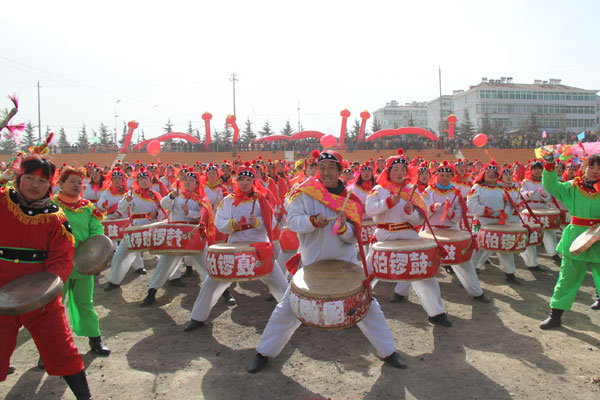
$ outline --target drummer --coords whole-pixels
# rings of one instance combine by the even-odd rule
[[[96,235],[101,235],[105,232],[100,221],[104,218],[102,214],[89,200],[81,198],[83,186],[84,171],[67,166],[62,170],[59,180],[61,190],[55,198],[55,202],[64,212],[71,227],[75,241],[75,248],[91,236]],[[111,351],[102,341],[98,316],[94,308],[94,276],[82,274],[73,269],[63,287],[63,303],[67,305],[72,326],[75,333],[79,336],[88,337],[90,346],[93,351],[103,356],[108,356]]]
[[[417,179],[415,183],[417,185],[416,192],[419,196],[423,196],[429,184],[431,177],[431,173],[428,166],[427,162],[422,162],[419,166],[417,175]]]
[[[103,187],[105,178],[103,170],[95,164],[91,166],[92,170],[91,170],[89,183],[86,184],[83,191],[82,197],[90,201],[95,205],[98,201],[102,192]]]
[[[288,224],[291,230],[299,234],[301,265],[307,265],[324,260],[340,260],[356,264],[356,236],[353,223],[346,222],[346,215],[342,212],[337,212],[315,197],[318,192],[322,197],[324,193],[345,198],[348,192],[340,178],[342,170],[342,156],[334,151],[326,150],[321,153],[318,161],[319,167],[319,179],[310,178],[300,188],[290,195],[286,203],[288,214]],[[295,331],[302,324],[289,307],[289,286],[284,297],[274,310],[263,332],[255,355],[248,368],[249,373],[260,372],[266,365],[269,357],[275,357],[280,353]],[[395,344],[383,313],[376,299],[373,298],[366,316],[357,325],[376,349],[379,356],[386,362],[397,368],[406,368],[395,348]],[[332,232],[333,221],[328,221],[328,217],[335,217],[336,213],[341,220],[341,226],[337,233]]]
[[[63,281],[67,281],[73,265],[73,248],[74,239],[65,215],[51,200],[49,195],[52,191],[52,180],[56,167],[48,160],[37,155],[32,155],[23,158],[15,184],[16,189],[8,186],[0,188],[0,219],[6,228],[0,231],[0,246],[2,253],[0,260],[0,287],[21,276],[37,272],[45,271],[57,274]],[[50,303],[33,311],[17,316],[0,316],[0,381],[5,381],[10,359],[16,345],[18,332],[21,326],[27,328],[34,340],[49,375],[62,376],[78,399],[91,399],[83,362],[75,345],[65,318],[65,311],[61,301],[61,296],[56,296]]]
[[[227,243],[249,242],[254,244],[271,242],[274,228],[276,224],[271,205],[267,200],[267,189],[260,187],[263,192],[259,192],[259,185],[255,180],[256,176],[253,168],[248,161],[238,168],[234,192],[225,197],[218,206],[215,218],[215,226],[221,232],[229,235]],[[203,326],[212,308],[225,290],[230,286],[232,282],[215,281],[209,276],[203,283],[191,313],[191,318],[184,328],[185,331],[191,331]],[[272,272],[261,279],[268,287],[271,293],[277,301],[281,301],[287,286],[287,282],[278,263],[274,261]],[[269,246],[265,246],[264,250],[267,254]]]
[[[151,181],[148,172],[142,167],[137,174],[134,183],[132,191],[119,202],[118,210],[121,214],[126,215],[130,213],[132,220],[132,226],[138,226],[155,222],[165,216],[160,207],[161,196],[150,189],[150,185]],[[140,252],[130,252],[127,247],[125,241],[121,241],[113,257],[111,264],[111,272],[107,284],[103,290],[108,291],[118,288],[132,264],[136,256]],[[141,274],[145,274],[146,270],[143,267],[135,271]]]
[[[504,195],[504,191],[497,181],[499,176],[497,163],[493,162],[486,165],[480,172],[471,191],[467,197],[467,207],[474,212],[475,218],[473,222],[473,226],[474,232],[478,232],[481,225],[492,225],[499,224],[503,215],[511,215],[514,211],[512,205]],[[517,284],[521,283],[515,277],[516,269],[513,253],[498,253],[501,268],[505,273],[505,279],[508,283]],[[476,268],[481,268],[484,262],[489,256],[491,252],[487,250],[480,248],[474,256],[473,261]]]
[[[542,177],[543,165],[541,161],[533,161],[520,190],[521,194],[532,210],[540,210],[557,209],[552,200],[552,196],[546,191],[542,185]],[[543,242],[546,252],[556,263],[560,264],[561,260],[556,250],[557,237],[556,234],[556,229],[544,229],[544,233]],[[537,253],[537,246],[528,246],[522,254],[525,263],[530,270],[537,271],[543,270],[538,266]]]
[[[160,201],[161,207],[168,212],[171,223],[199,224],[200,233],[204,239],[202,245],[204,249],[203,253],[196,253],[187,255],[197,267],[203,280],[208,274],[206,268],[206,255],[208,246],[214,244],[215,238],[214,220],[211,206],[200,185],[198,173],[189,171],[184,174],[182,187],[175,186],[171,192]],[[146,307],[155,303],[157,290],[162,287],[177,268],[183,256],[164,254],[160,256],[150,284],[147,295],[139,306]]]
[[[437,168],[436,176],[433,184],[428,187],[423,198],[427,207],[430,224],[435,228],[450,229],[459,231],[458,222],[466,212],[467,207],[464,199],[459,189],[454,187],[452,181],[454,174],[452,166],[445,161]],[[472,260],[451,266],[460,282],[470,296],[474,299],[483,303],[490,303],[490,300],[484,294],[477,276]]]
[[[549,305],[551,310],[550,316],[540,324],[540,329],[549,329],[559,327],[562,323],[561,318],[564,311],[571,309],[578,290],[582,283],[587,272],[588,265],[591,270],[596,289],[600,293],[600,245],[594,244],[588,249],[576,256],[569,251],[571,245],[576,238],[592,226],[600,223],[600,193],[598,189],[600,180],[600,154],[594,154],[587,159],[588,164],[584,177],[577,177],[572,181],[562,183],[558,182],[555,166],[554,158],[551,154],[545,157],[546,161],[542,180],[544,188],[550,194],[566,205],[572,216],[570,223],[564,230],[557,249],[562,256],[559,276]]]
[[[366,224],[372,223],[371,217],[366,214],[365,209],[366,198],[376,184],[373,174],[373,169],[368,162],[360,166],[360,172],[358,176],[350,185],[348,189],[360,199],[363,209],[363,224],[362,228],[365,229]],[[363,245],[365,252],[368,252],[369,246],[369,238],[364,241]]]
[[[378,224],[374,234],[378,242],[403,239],[419,240],[415,226],[422,225],[425,221],[423,216],[413,204],[413,199],[409,202],[402,198],[400,192],[405,189],[408,182],[407,175],[408,160],[403,156],[403,150],[399,148],[397,156],[389,157],[386,162],[386,167],[377,180],[378,185],[373,188],[372,192],[368,195],[366,203],[366,213]],[[442,303],[439,284],[436,277],[410,282],[400,282],[395,285],[394,292],[391,302],[400,302],[408,295],[411,285],[414,289],[428,315],[428,320],[432,323],[451,328],[452,324],[448,319]],[[372,259],[372,251],[368,255],[368,260]]]
[[[116,219],[128,217],[128,215],[122,215],[118,210],[118,202],[124,197],[128,190],[127,183],[125,179],[125,175],[121,168],[117,167],[110,172],[111,178],[110,183],[106,185],[100,196],[100,198],[96,206],[99,210],[106,213],[106,219]]]

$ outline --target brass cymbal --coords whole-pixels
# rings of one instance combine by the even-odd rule
[[[587,230],[578,236],[572,243],[569,250],[572,254],[576,256],[583,253],[588,249],[595,243],[600,240],[600,224],[591,227]]]

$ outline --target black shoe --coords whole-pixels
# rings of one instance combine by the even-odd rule
[[[506,282],[519,285],[520,283],[517,279],[514,273],[505,273],[506,276],[505,279]]]
[[[394,293],[394,295],[390,298],[389,302],[392,303],[397,303],[403,301],[405,298],[405,296]]]
[[[146,307],[150,306],[154,304],[156,300],[155,297],[157,290],[155,289],[149,289],[148,292],[147,296],[144,298],[140,304],[141,307]]]
[[[406,369],[408,367],[407,366],[403,361],[400,356],[396,351],[389,356],[383,359],[385,360],[383,361],[391,365],[396,368],[402,369]]]
[[[249,373],[256,373],[260,371],[265,367],[268,362],[268,357],[264,356],[259,353],[257,353],[252,360],[247,369],[248,374]]]
[[[186,277],[185,278],[193,276],[193,271],[194,273],[193,266],[189,266],[185,265],[186,269],[184,273],[183,272],[182,277]]]
[[[236,301],[229,291],[228,287],[223,293],[222,296],[226,303],[229,304],[236,304]]]
[[[276,300],[272,294],[269,294],[266,299],[267,302],[274,302]]]
[[[450,266],[444,266],[445,271],[449,274],[451,275],[455,275],[455,273],[452,267]]]
[[[489,261],[489,259],[485,261],[484,264],[487,265],[492,265],[491,261]]]
[[[528,270],[532,272],[545,272],[544,268],[543,270],[539,265],[537,265],[533,267],[528,267]]]
[[[14,366],[10,365],[9,366],[7,373],[9,375],[14,373],[16,369]]]
[[[446,313],[442,313],[432,317],[428,317],[429,322],[446,327],[451,327],[452,323],[448,320]]]
[[[63,377],[72,391],[75,396],[77,400],[93,400],[87,381],[85,373],[85,370],[83,370],[73,375],[63,376]]]
[[[177,278],[175,279],[169,280],[168,283],[170,286],[181,287],[185,287],[185,283],[180,279],[182,278]]]
[[[600,310],[600,299],[598,300],[591,305],[590,308],[594,310]]]
[[[136,273],[140,275],[145,275],[147,274],[147,270],[144,268],[139,268],[141,269],[136,269],[135,272]]]
[[[197,321],[193,319],[192,319],[185,325],[183,330],[187,332],[192,331],[203,326],[205,322],[201,321]]]
[[[561,265],[562,259],[558,253],[556,254],[552,257],[552,260],[559,265]]]
[[[491,300],[484,295],[486,294],[482,294],[479,296],[473,297],[474,300],[484,303],[491,303]]]
[[[539,327],[544,330],[556,328],[561,326],[561,317],[564,311],[565,310],[555,309],[551,309],[551,312],[548,318],[541,323],[540,323]]]
[[[105,285],[104,291],[111,291],[120,287],[120,285],[117,285],[109,281],[106,286]]]
[[[38,361],[37,365],[38,369],[45,370],[45,367],[43,362],[40,356],[38,359]]]
[[[111,351],[108,347],[106,347],[102,340],[103,339],[99,336],[100,337],[90,337],[89,339],[89,343],[91,350],[102,356],[106,356],[105,357],[110,355]]]

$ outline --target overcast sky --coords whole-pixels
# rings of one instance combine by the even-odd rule
[[[0,94],[17,93],[21,104],[20,112],[12,121],[37,123],[37,80],[41,86],[41,115],[43,131],[47,125],[56,132],[63,126],[72,140],[83,123],[96,130],[102,121],[114,130],[116,109],[119,134],[124,121],[138,120],[147,138],[158,136],[169,117],[176,131],[186,131],[189,120],[203,132],[202,112],[213,113],[212,125],[221,128],[228,114],[233,114],[233,92],[231,74],[236,72],[236,114],[241,130],[247,117],[258,132],[268,118],[273,129],[280,131],[288,118],[294,129],[298,128],[298,103],[302,128],[339,135],[342,108],[351,110],[350,124],[364,110],[374,111],[392,100],[404,102],[432,100],[438,96],[438,67],[442,68],[442,88],[444,95],[479,83],[482,77],[513,76],[516,83],[533,83],[534,79],[560,78],[564,84],[587,89],[600,89],[599,32],[600,1],[411,1],[241,1],[120,1],[14,1],[3,5],[0,15]],[[11,105],[5,97],[0,99],[0,109]]]

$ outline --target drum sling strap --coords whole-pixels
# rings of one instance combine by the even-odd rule
[[[539,224],[543,227],[539,219],[533,212],[524,198],[520,192],[519,193],[519,194],[532,218]],[[521,215],[519,212],[517,212],[517,214],[522,223],[522,225],[526,228],[528,233],[528,237],[531,236],[532,230],[533,229],[529,226],[531,225],[526,224]],[[505,190],[505,194],[507,197],[513,208],[518,211],[518,208],[517,207],[514,201],[508,192],[508,191]]]

